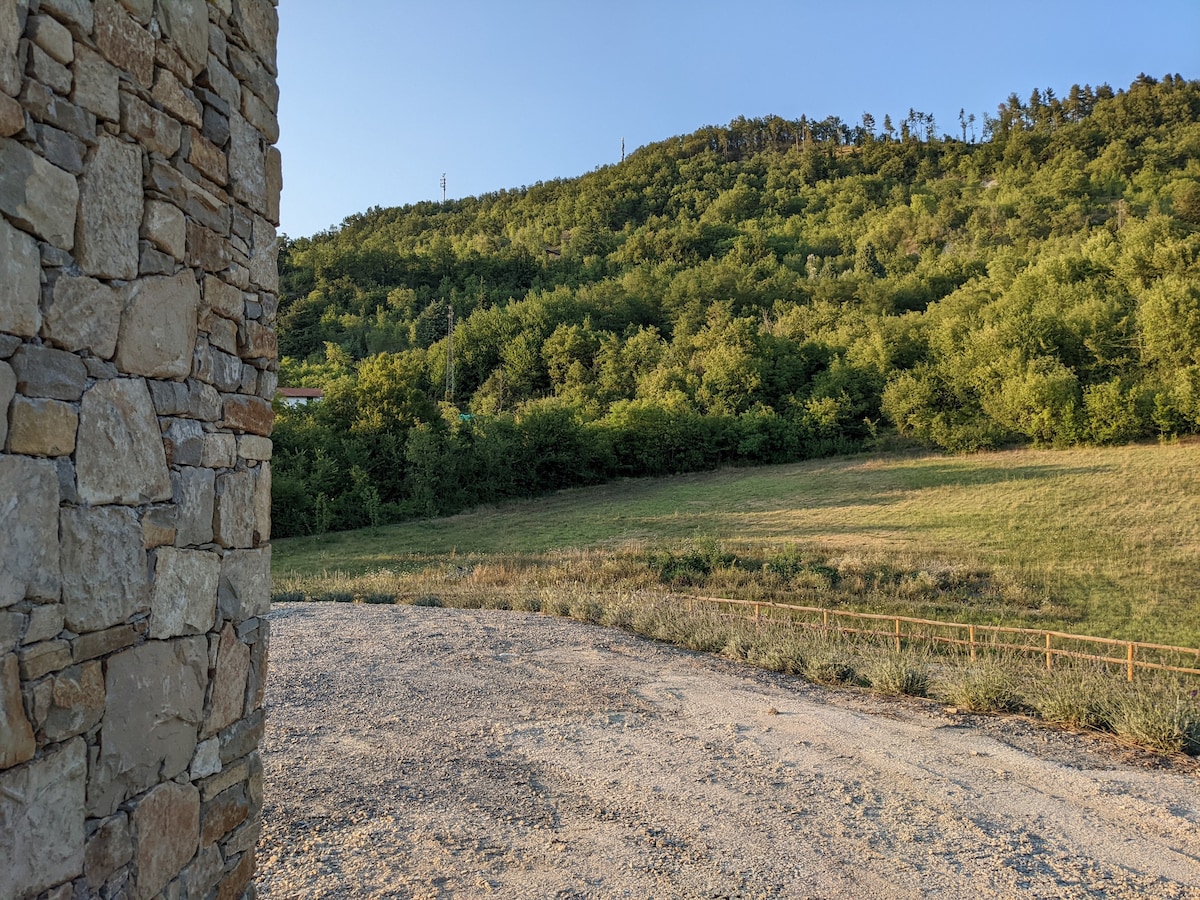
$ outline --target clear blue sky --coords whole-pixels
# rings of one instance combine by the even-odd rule
[[[740,116],[838,116],[854,124],[864,111],[898,120],[912,107],[936,115],[939,132],[956,132],[960,107],[982,119],[1013,91],[1026,98],[1035,86],[1065,94],[1073,82],[1126,87],[1141,72],[1200,78],[1200,0],[1047,0],[986,3],[969,0],[791,0],[613,0],[587,4],[562,0],[281,0],[279,42],[281,146],[285,174],[281,230],[295,237],[313,234],[368,208],[440,199],[443,172],[449,199],[577,175],[619,160],[623,137],[627,150]]]

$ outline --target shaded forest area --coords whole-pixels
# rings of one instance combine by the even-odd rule
[[[1062,99],[1049,89],[1009,98],[979,124],[961,113],[953,137],[915,109],[901,121],[745,119],[656,143],[586,175],[455,201],[370,210],[312,238],[281,239],[280,384],[324,388],[324,402],[279,411],[275,435],[275,524],[279,537],[376,524],[609,479],[792,460],[912,441],[955,452],[1025,443],[1058,446],[1167,438],[1200,431],[1200,82],[1142,76],[1126,90],[1074,86]]]

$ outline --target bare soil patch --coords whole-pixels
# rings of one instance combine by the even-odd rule
[[[257,886],[261,897],[974,898],[1025,897],[1200,898],[1200,778],[1190,761],[1165,762],[1093,738],[1043,729],[1019,720],[955,715],[921,701],[892,701],[847,690],[830,690],[569,620],[512,612],[337,604],[281,604],[274,608],[265,741],[266,801]]]

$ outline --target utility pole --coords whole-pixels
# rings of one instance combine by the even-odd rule
[[[446,368],[445,400],[450,403],[454,402],[455,386],[454,336],[454,313],[451,305],[448,311],[447,357]]]
[[[444,204],[446,200],[446,177],[445,173],[443,173],[440,180],[440,184],[442,191],[442,198]]]

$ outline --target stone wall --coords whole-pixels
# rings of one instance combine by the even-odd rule
[[[251,894],[263,785],[259,755],[269,596],[271,400],[275,390],[276,236],[281,175],[276,141],[276,0],[0,0],[0,897],[234,898]]]

